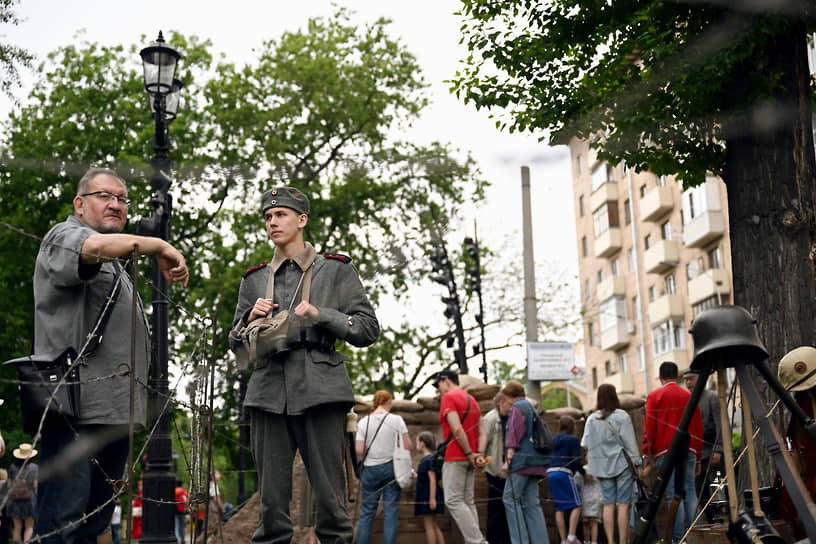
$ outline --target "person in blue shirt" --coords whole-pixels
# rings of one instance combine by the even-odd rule
[[[584,474],[581,450],[579,439],[573,434],[575,430],[575,421],[570,415],[563,415],[559,421],[559,432],[553,439],[554,447],[550,457],[550,464],[548,468],[548,479],[554,504],[556,524],[562,544],[579,544],[580,542],[576,535],[582,507],[581,494],[576,484],[574,477],[576,473]],[[569,510],[569,532],[565,521],[565,514]]]

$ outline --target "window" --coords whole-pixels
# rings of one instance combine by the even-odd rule
[[[604,183],[614,181],[614,170],[612,166],[604,162],[594,169],[591,174],[592,188],[593,191],[600,187]]]
[[[588,250],[587,239],[585,235],[581,240],[581,246],[582,256],[586,258],[588,254]]]
[[[606,376],[610,376],[612,373],[611,368],[611,364],[609,360],[606,360],[604,364],[605,374]]]
[[[682,193],[682,218],[684,226],[691,223],[696,218],[710,211],[720,211],[721,207],[720,198],[719,179],[715,177],[707,177],[705,183],[689,189]]]
[[[598,385],[598,381],[597,368],[592,368],[592,387],[593,389],[597,389],[599,384]]]
[[[591,280],[587,278],[585,281],[585,296],[586,300],[587,300],[591,299],[592,295],[591,286]]]
[[[593,213],[594,234],[595,238],[599,237],[611,228],[615,228],[619,227],[619,223],[618,206],[616,201],[608,201]]]
[[[584,195],[580,195],[579,198],[579,216],[582,217],[585,215],[585,202]]]
[[[581,175],[582,171],[582,157],[579,153],[576,157],[575,162],[576,175]]]
[[[617,327],[621,321],[625,321],[627,317],[626,301],[624,297],[619,297],[615,296],[608,299],[602,302],[599,307],[600,319],[600,330],[605,331]]]
[[[604,272],[602,268],[598,270],[597,275],[597,283],[600,284],[604,281]]]
[[[596,346],[598,340],[597,335],[595,329],[594,322],[590,322],[588,326],[588,336],[589,342],[591,346]]]
[[[647,250],[651,248],[652,244],[652,236],[653,235],[649,234],[645,236],[644,241],[644,249]]]
[[[653,285],[649,287],[648,292],[649,298],[649,302],[654,302],[657,296],[657,291],[656,286]]]
[[[630,224],[632,219],[631,208],[631,204],[629,199],[626,199],[624,202],[625,226]]]
[[[632,298],[632,306],[633,310],[632,314],[637,322],[641,319],[641,311],[639,299],[638,294]]]
[[[665,285],[667,295],[676,295],[676,282],[674,274],[671,274],[665,277]]]
[[[660,228],[661,232],[661,236],[663,240],[671,240],[672,227],[669,221],[667,221],[662,224]]]
[[[722,268],[721,263],[720,249],[719,246],[712,249],[708,252],[709,267],[712,269],[717,269]]]
[[[619,371],[622,373],[628,372],[627,358],[627,354],[622,352],[619,356],[618,367],[619,365]]]
[[[681,350],[685,349],[684,341],[685,337],[684,330],[684,326],[682,320],[677,321],[670,319],[652,328],[653,345],[655,356],[659,356],[670,351]]]
[[[666,176],[662,175],[657,177],[657,186],[661,186],[661,187],[666,185]]]
[[[615,276],[619,276],[620,274],[620,259],[616,257],[611,263],[611,267],[612,275]]]
[[[720,305],[728,303],[728,298],[726,294],[725,296],[721,295],[719,296],[715,295],[692,305],[693,315],[694,319],[702,312]]]
[[[637,354],[638,358],[638,371],[645,371],[645,353],[642,345],[638,345],[636,349]]]
[[[629,269],[630,272],[634,272],[636,271],[636,267],[635,256],[634,248],[629,248],[627,252],[628,263]]]
[[[639,189],[640,198],[643,199],[646,195],[646,185],[644,184],[645,185],[641,185]]]

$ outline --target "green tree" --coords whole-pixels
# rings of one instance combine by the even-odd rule
[[[470,52],[452,87],[464,101],[495,112],[502,129],[549,132],[550,143],[565,143],[572,136],[589,139],[601,159],[660,174],[675,174],[687,186],[701,183],[708,172],[722,176],[728,192],[735,303],[747,308],[756,319],[772,365],[791,347],[814,344],[815,290],[813,261],[814,215],[814,151],[811,124],[813,81],[809,76],[806,54],[807,32],[816,28],[813,2],[751,8],[738,2],[693,3],[629,0],[609,2],[555,0],[551,2],[463,0],[463,39]],[[772,478],[769,463],[759,463],[765,484]]]
[[[420,66],[402,44],[388,36],[389,20],[381,19],[361,28],[351,23],[349,13],[341,9],[331,17],[311,19],[305,28],[264,43],[253,65],[241,67],[212,59],[209,42],[171,32],[167,41],[182,53],[183,107],[171,127],[172,192],[175,203],[171,241],[184,252],[192,273],[189,288],[171,290],[171,367],[189,374],[193,363],[209,362],[210,350],[201,339],[209,317],[216,321],[217,415],[223,421],[237,419],[239,376],[227,346],[225,330],[230,329],[242,273],[250,266],[270,259],[272,251],[264,232],[259,206],[261,192],[273,184],[295,184],[311,195],[313,214],[306,234],[319,250],[350,253],[375,304],[385,294],[398,301],[407,300],[406,288],[423,275],[424,228],[416,211],[435,201],[446,214],[469,199],[480,197],[484,187],[472,159],[444,142],[421,146],[393,136],[415,119],[427,102]],[[38,237],[71,212],[71,202],[79,176],[91,165],[113,165],[128,179],[132,205],[130,230],[134,230],[139,217],[150,214],[148,178],[152,125],[143,88],[137,46],[105,46],[79,42],[56,50],[37,69],[39,78],[28,100],[11,114],[4,137],[0,170],[0,219]],[[0,251],[9,263],[0,272],[5,290],[0,296],[0,308],[4,309],[0,353],[5,359],[28,352],[31,334],[31,271],[39,242],[7,228],[0,230]],[[384,329],[382,337],[370,350],[354,350],[349,368],[355,386],[366,385],[394,360],[385,356],[427,341],[422,327],[406,324]],[[223,431],[220,446],[238,451],[231,432]],[[414,350],[406,350],[405,366],[422,365]],[[6,429],[20,425],[7,410],[0,422]],[[16,397],[13,385],[5,384],[1,393],[12,402]],[[143,297],[149,301],[149,282],[143,281]],[[149,278],[149,265],[142,263],[142,279]]]
[[[13,99],[12,93],[12,89],[20,84],[20,77],[19,68],[23,67],[30,68],[34,57],[29,51],[14,45],[6,43],[0,43],[0,72],[5,77],[0,77],[0,90],[8,97]],[[13,8],[20,0],[0,0],[0,24],[20,25],[20,21],[13,9]]]

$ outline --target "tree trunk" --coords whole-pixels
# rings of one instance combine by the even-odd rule
[[[757,320],[759,335],[770,355],[768,363],[774,373],[781,357],[792,348],[814,343],[814,302],[816,295],[813,255],[814,215],[814,155],[805,24],[791,23],[786,32],[780,32],[775,42],[738,77],[744,83],[758,73],[769,78],[774,74],[783,74],[774,101],[759,105],[726,124],[726,164],[723,178],[728,190],[728,198],[735,304],[745,307]],[[761,485],[770,485],[776,470],[771,464],[764,442],[760,436],[756,443]],[[751,374],[769,409],[776,398],[755,370],[751,369]],[[741,470],[738,490],[748,489],[747,470]],[[772,419],[784,435],[780,416]]]

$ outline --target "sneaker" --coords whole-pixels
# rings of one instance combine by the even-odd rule
[[[572,536],[568,536],[567,540],[564,542],[567,544],[582,544],[582,542],[575,536],[570,535]]]

